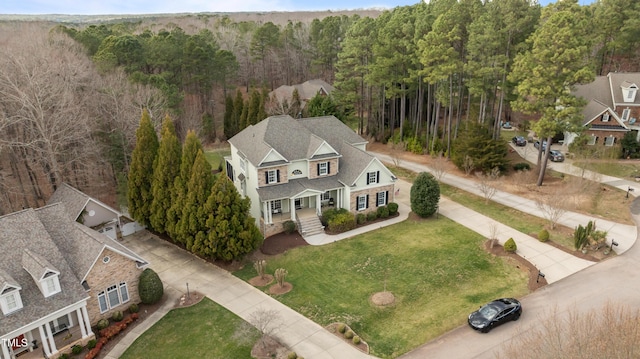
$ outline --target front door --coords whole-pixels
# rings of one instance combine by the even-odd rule
[[[300,198],[296,198],[295,201],[295,207],[298,211],[298,209],[302,209],[302,199]]]

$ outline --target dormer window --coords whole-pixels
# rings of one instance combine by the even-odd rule
[[[630,83],[625,81],[621,86],[622,91],[623,95],[623,101],[626,103],[635,102],[635,99],[638,88],[639,87],[635,84]]]
[[[604,113],[602,116],[602,122],[608,122],[610,118],[610,115],[608,113]]]
[[[270,170],[265,172],[266,182],[266,184],[271,184],[280,182],[279,175],[280,170]]]
[[[330,166],[329,162],[322,162],[317,164],[317,172],[318,176],[324,176],[329,174],[330,172]]]
[[[39,286],[44,297],[48,297],[60,292],[61,290],[58,276],[60,274],[53,272],[48,272],[42,280],[40,281]]]
[[[0,308],[4,315],[7,315],[16,311],[22,308],[23,306],[18,288],[12,287],[7,287],[0,295]]]

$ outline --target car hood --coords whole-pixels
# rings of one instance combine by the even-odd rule
[[[490,320],[483,316],[483,315],[476,311],[476,312],[471,313],[469,316],[469,322],[472,326],[476,327],[481,328],[487,325],[490,321]]]

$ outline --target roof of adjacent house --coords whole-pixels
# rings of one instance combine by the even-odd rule
[[[81,224],[74,221],[63,204],[58,202],[38,209],[28,209],[0,217],[0,287],[3,281],[13,286],[19,285],[23,308],[6,316],[0,314],[0,336],[22,327],[38,319],[63,308],[89,298],[81,283],[104,249],[108,248],[120,253],[138,262],[146,263],[143,259],[116,241]],[[33,277],[48,271],[58,272],[61,291],[47,298],[42,295]]]
[[[75,220],[81,215],[89,200],[90,200],[119,215],[119,212],[109,206],[79,190],[66,183],[62,183],[56,190],[46,203],[51,204],[60,202],[64,204],[69,216]]]
[[[290,102],[293,96],[293,91],[297,88],[301,104],[302,109],[307,101],[316,96],[319,92],[323,92],[328,95],[334,90],[333,86],[320,79],[313,79],[300,84],[292,85],[283,85],[274,90],[269,93],[269,97],[274,97],[281,101],[286,100]]]
[[[627,104],[640,105],[640,96],[636,96],[633,102],[625,103],[623,96],[623,92],[620,90],[624,87],[627,88],[632,85],[640,86],[640,73],[609,73],[607,76],[609,77],[611,92],[613,95],[613,101],[618,104]]]

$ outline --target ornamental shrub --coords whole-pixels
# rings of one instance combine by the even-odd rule
[[[389,211],[389,215],[393,216],[394,215],[398,213],[398,204],[394,202],[389,202],[391,203],[388,203],[387,207]]]
[[[512,238],[510,238],[505,242],[504,247],[503,245],[505,251],[510,252],[516,252],[517,248],[517,245],[514,239]]]
[[[340,325],[339,323],[337,329],[339,333],[344,334],[346,331],[346,325],[344,323],[340,323]]]
[[[153,304],[158,302],[162,298],[164,289],[163,288],[163,284],[156,272],[149,268],[147,268],[140,274],[138,289],[141,302],[145,304]]]
[[[139,311],[139,307],[138,304],[134,303],[130,305],[128,309],[130,313],[137,313]]]
[[[375,211],[371,211],[366,214],[367,220],[368,221],[373,221],[377,219],[377,213]]]
[[[341,208],[332,208],[325,210],[322,214],[321,221],[324,226],[328,226],[330,221],[336,216],[341,214],[348,213],[349,213],[349,211],[345,209]]]
[[[362,224],[366,222],[366,215],[363,213],[358,213],[356,216],[356,220],[357,224]]]
[[[349,330],[344,333],[344,337],[347,339],[352,339],[354,336],[354,332],[350,330]]]
[[[288,220],[283,223],[283,226],[285,233],[289,234],[293,233],[296,229],[296,225],[294,221]]]
[[[426,172],[422,172],[416,178],[411,188],[410,197],[411,207],[412,211],[421,217],[428,217],[432,215],[437,211],[440,198],[440,189],[439,184],[435,177],[431,174]]]
[[[377,216],[380,218],[385,218],[389,217],[389,209],[386,207],[388,206],[381,206],[377,208]]]
[[[544,242],[548,241],[550,236],[548,231],[546,229],[542,229],[538,234],[538,238],[540,242]]]
[[[527,163],[522,162],[514,165],[513,168],[515,171],[519,171],[530,170],[530,165]]]
[[[353,345],[354,344],[356,345],[360,344],[361,340],[361,338],[357,335],[352,338]]]
[[[298,357],[296,353],[295,352],[291,352],[287,355],[287,359],[297,359]]]
[[[354,215],[345,210],[345,213],[340,213],[334,216],[328,223],[328,228],[330,232],[339,233],[344,232],[356,228],[356,220]]]
[[[76,344],[72,346],[71,350],[74,355],[76,355],[82,352],[83,349],[82,346]]]
[[[107,319],[102,319],[98,321],[97,325],[96,325],[98,330],[101,330],[109,326],[109,320]]]
[[[123,317],[123,312],[121,311],[116,311],[112,314],[111,318],[114,322],[118,322],[122,321]]]
[[[96,339],[92,339],[87,342],[87,347],[89,350],[95,348],[97,343]]]

